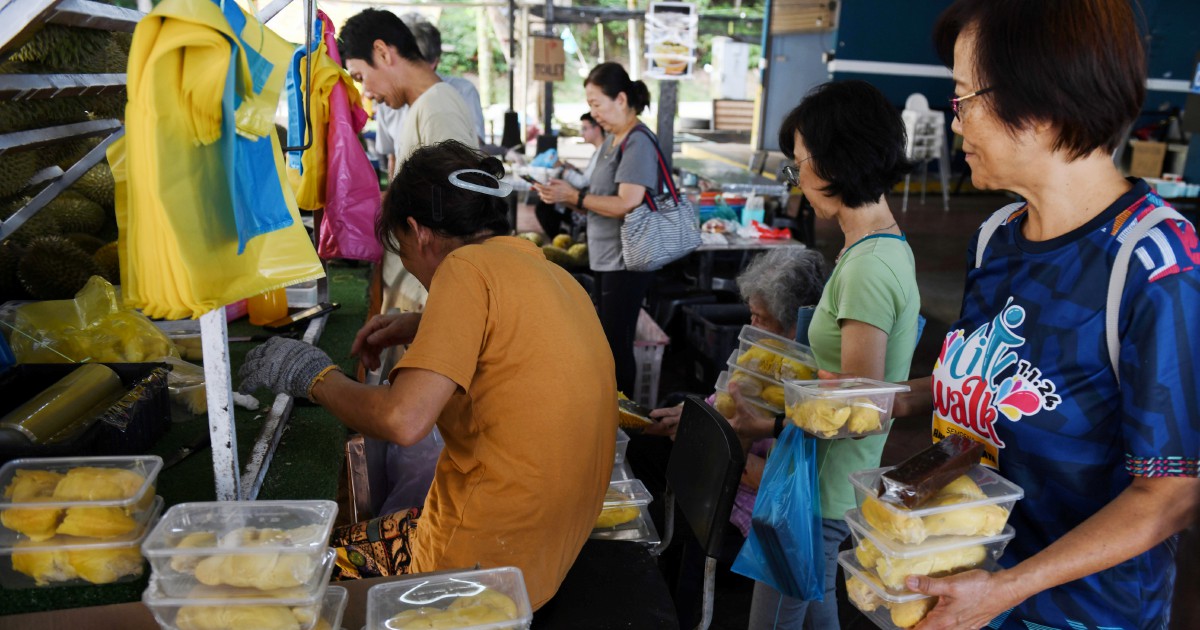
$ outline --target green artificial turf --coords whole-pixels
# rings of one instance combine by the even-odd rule
[[[298,500],[313,499],[336,500],[347,435],[346,427],[321,408],[303,401],[295,406],[268,470],[258,498],[262,500]],[[355,374],[357,361],[349,357],[350,343],[366,318],[368,267],[334,264],[329,267],[330,299],[342,306],[331,314],[319,344],[347,374]],[[0,615],[138,601],[148,582],[148,574],[131,583],[98,586],[50,587],[19,590],[0,590]],[[164,499],[166,507],[185,502],[216,500],[211,448],[204,448],[159,475],[157,491]],[[167,458],[181,446],[191,444],[208,430],[207,416],[192,416],[177,407],[173,409],[175,419],[164,438],[149,452]],[[264,391],[256,393],[262,408],[256,413],[238,407],[235,416],[240,468],[244,469],[274,396]],[[235,388],[238,382],[236,372],[254,343],[230,343]],[[261,334],[263,330],[243,318],[229,324],[229,336]],[[10,559],[2,556],[0,564],[8,564]],[[0,567],[0,571],[10,571],[9,567]]]

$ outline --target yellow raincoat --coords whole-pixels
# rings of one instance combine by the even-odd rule
[[[128,66],[128,95],[125,136],[109,148],[109,159],[117,185],[116,208],[124,301],[153,317],[170,318],[197,317],[220,306],[274,289],[320,277],[324,273],[310,240],[301,223],[291,190],[280,184],[286,177],[273,120],[292,47],[248,14],[239,39],[219,6],[208,0],[165,0],[140,22],[135,31]],[[272,144],[278,181],[257,185],[280,185],[292,225],[250,239],[239,256],[230,179],[230,134],[223,132],[223,100],[228,79],[241,100],[235,115],[237,134]],[[230,78],[231,46],[236,46],[238,71]],[[242,50],[242,41],[254,50]]]

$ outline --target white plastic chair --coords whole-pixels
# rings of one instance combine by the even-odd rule
[[[929,162],[938,160],[944,211],[948,211],[950,151],[945,132],[946,125],[945,112],[930,111],[927,100],[922,94],[914,93],[908,97],[902,116],[907,133],[906,157],[912,162],[919,165],[922,177],[921,202],[925,203]],[[911,174],[905,176],[904,195],[902,205],[902,212],[906,212],[911,178]]]

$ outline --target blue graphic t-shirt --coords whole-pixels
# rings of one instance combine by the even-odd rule
[[[985,443],[984,461],[1025,490],[1010,519],[1017,533],[1000,562],[1008,568],[1034,555],[1096,513],[1130,485],[1133,476],[1196,476],[1200,467],[1200,248],[1192,224],[1166,220],[1146,234],[1132,256],[1119,314],[1120,383],[1113,372],[1105,343],[1105,303],[1113,260],[1129,228],[1150,211],[1165,204],[1143,181],[1132,180],[1133,188],[1088,224],[1044,243],[1027,241],[1021,234],[1026,208],[1017,209],[989,240],[980,268],[969,270],[961,317],[950,329],[933,373],[935,440],[958,431]],[[992,628],[1133,629],[1165,627],[1174,573],[1172,545],[1166,542],[1113,568],[1038,594],[992,622]],[[975,262],[974,242],[967,259]]]

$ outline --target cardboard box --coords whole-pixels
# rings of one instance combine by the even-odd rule
[[[553,37],[533,37],[533,79],[537,81],[564,81],[566,57],[562,41]]]
[[[1158,142],[1131,140],[1132,156],[1129,171],[1129,176],[1144,178],[1158,178],[1162,175],[1167,148],[1166,143]]]

